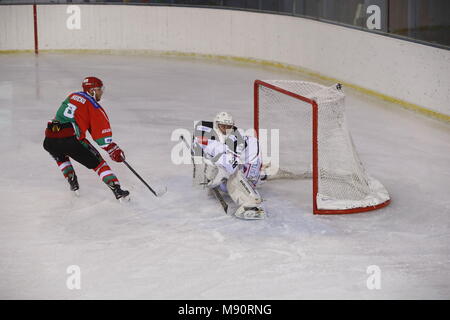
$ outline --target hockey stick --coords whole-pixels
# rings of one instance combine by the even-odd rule
[[[194,153],[191,147],[186,140],[182,134],[180,137],[180,138],[185,144],[188,149],[189,149],[192,156],[194,155]]]
[[[220,203],[224,210],[227,215],[228,213],[228,205],[221,194],[220,193],[217,186],[216,188],[211,188],[211,189],[214,194],[216,198]],[[194,152],[192,148],[188,143],[184,137],[185,136],[181,135],[180,138],[185,144],[188,149],[190,150],[192,163],[194,168],[193,171],[193,177],[195,177],[195,167],[194,160],[193,155],[194,157]]]
[[[194,161],[194,150],[193,152],[192,148],[187,142],[183,135],[181,135],[180,138],[184,143],[186,146],[190,151],[191,155],[191,159],[193,167],[193,180],[195,177],[196,171],[196,167]]]
[[[156,197],[160,196],[167,192],[167,188],[164,188],[164,190],[158,193],[153,190],[143,179],[125,160],[124,159],[123,163],[139,178],[144,184]]]

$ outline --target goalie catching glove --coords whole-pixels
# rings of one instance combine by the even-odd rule
[[[106,151],[107,151],[113,161],[118,162],[122,162],[125,160],[125,156],[124,153],[116,143],[113,142],[103,149]]]

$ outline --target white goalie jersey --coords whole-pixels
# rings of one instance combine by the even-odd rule
[[[261,157],[259,151],[258,140],[253,137],[244,135],[243,131],[233,126],[226,137],[215,131],[213,126],[213,122],[201,121],[196,124],[193,137],[193,157],[198,159],[193,161],[194,165],[194,183],[201,185],[205,185],[216,192],[220,191],[227,193],[237,206],[234,216],[243,219],[264,219],[265,212],[261,205],[262,199],[259,193],[255,188],[259,181],[261,168]]]
[[[246,178],[255,187],[259,181],[261,166],[261,157],[259,153],[259,149],[258,140],[253,137],[245,135],[243,130],[234,127],[232,131],[228,136],[224,138],[213,129],[212,122],[202,121],[196,125],[193,139],[195,154],[203,158],[207,166],[218,166],[224,169],[228,175],[234,174],[236,170],[241,170]],[[203,171],[208,180],[208,169]],[[202,171],[196,172],[201,176]]]

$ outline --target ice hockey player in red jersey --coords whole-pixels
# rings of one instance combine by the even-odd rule
[[[56,160],[57,164],[70,185],[70,190],[78,192],[79,186],[76,174],[72,165],[71,158],[86,167],[95,171],[106,185],[111,189],[117,199],[124,200],[129,200],[129,192],[121,189],[118,179],[96,148],[86,139],[86,131],[88,131],[95,142],[108,153],[113,161],[121,162],[125,160],[124,153],[112,139],[112,132],[108,116],[98,102],[101,100],[104,90],[102,81],[95,77],[86,77],[82,83],[83,91],[71,93],[62,103],[53,119],[48,122],[45,132],[44,148]]]

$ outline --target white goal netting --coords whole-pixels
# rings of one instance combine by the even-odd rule
[[[338,85],[327,87],[312,82],[285,80],[272,80],[262,82],[256,87],[255,112],[257,114],[261,143],[263,159],[269,178],[313,178],[313,143],[317,140],[317,192],[315,196],[317,210],[349,210],[361,208],[373,208],[389,202],[389,194],[381,183],[368,174],[360,160],[348,129],[345,114],[345,96]],[[318,107],[316,126],[314,126],[312,103],[303,101],[295,95],[315,101]],[[278,159],[276,159],[276,139],[270,139],[272,129],[278,130]],[[315,131],[317,136],[312,136]]]

